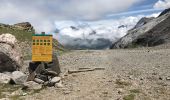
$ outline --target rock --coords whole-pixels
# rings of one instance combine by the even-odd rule
[[[65,91],[64,90],[63,94],[67,95],[71,93],[71,91],[69,90]]]
[[[37,78],[44,81],[44,82],[49,81],[48,76],[39,74],[35,76],[37,77],[35,78]]]
[[[39,84],[43,84],[44,82],[44,81],[38,78],[35,78],[34,81]]]
[[[131,75],[127,77],[130,79],[133,79],[133,76]]]
[[[58,58],[56,55],[53,55],[52,60],[52,62],[46,64],[48,65],[45,66],[48,71],[53,71],[57,73],[57,77],[61,72],[61,71]]]
[[[53,78],[52,78],[50,82],[53,83],[59,83],[61,79],[60,77],[55,77]]]
[[[14,46],[15,45],[17,41],[15,37],[16,36],[14,36],[10,34],[3,34],[1,35],[0,36],[0,42],[3,43],[10,44],[8,45]]]
[[[2,83],[6,84],[10,82],[11,78],[11,76],[9,76],[3,73],[0,73],[0,83]]]
[[[14,71],[12,74],[12,80],[13,80],[15,84],[24,84],[22,83],[26,82],[27,78],[27,75],[19,71]]]
[[[25,90],[29,89],[27,90],[37,90],[42,89],[42,85],[37,83],[33,81],[29,81],[27,82],[26,82],[22,85],[24,85],[23,89]]]
[[[0,35],[0,72],[14,72],[12,71],[20,70],[23,64],[23,58],[21,50],[18,44],[17,45],[17,41],[15,37],[16,36],[14,36],[10,34],[4,34]]]
[[[125,92],[123,89],[119,88],[118,91],[119,94],[121,94]]]
[[[170,81],[170,77],[166,77],[166,80]]]
[[[23,23],[19,23],[12,25],[18,29],[23,30],[30,31],[34,31],[34,29],[32,25],[28,22],[21,22]]]
[[[163,80],[163,78],[161,77],[159,77],[159,80]]]
[[[49,76],[56,77],[54,76],[59,76],[59,75],[61,72],[58,59],[57,56],[53,55],[52,62],[47,62],[43,63],[37,62],[31,62],[30,61],[29,66],[28,70],[29,68],[29,73],[31,73],[35,71],[36,74],[44,75]]]
[[[63,88],[64,87],[62,83],[62,81],[60,81],[60,82],[55,84],[55,87],[59,88]]]

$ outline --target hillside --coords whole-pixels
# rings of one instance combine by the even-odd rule
[[[112,49],[115,48],[123,48],[140,47],[147,47],[158,46],[158,45],[170,43],[170,13],[170,9],[167,9],[161,13],[157,18],[144,18],[140,20],[134,28],[128,31],[127,35],[126,35],[113,44],[110,48]]]
[[[31,41],[32,34],[36,32],[35,31],[32,27],[30,23],[26,22],[25,22],[21,24],[26,24],[24,25],[18,25],[22,23],[17,24],[13,25],[1,24],[0,22],[0,34],[9,33],[14,35],[18,40],[22,42],[27,41]]]
[[[22,23],[18,23],[13,25],[9,25],[0,23],[0,35],[2,34],[9,33],[13,35],[17,38],[18,41],[19,39],[19,43],[18,43],[22,49],[24,56],[26,59],[30,59],[31,53],[31,46],[32,34],[36,33],[35,32],[35,30],[32,25],[28,22],[24,22]],[[60,52],[61,52],[65,51],[64,47],[55,39],[53,39],[54,49],[57,53]]]

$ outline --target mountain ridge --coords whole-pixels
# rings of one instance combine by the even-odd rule
[[[146,23],[143,25],[139,27],[134,28],[128,31],[127,35],[126,35],[120,39],[116,42],[112,44],[110,48],[112,49],[117,48],[124,48],[141,47],[150,47],[160,45],[165,43],[169,43],[170,41],[170,13],[169,11],[163,14],[162,13],[156,18],[150,20]],[[163,12],[165,12],[164,10]]]

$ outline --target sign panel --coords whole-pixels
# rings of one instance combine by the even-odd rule
[[[32,61],[35,62],[39,61],[50,62],[52,61],[52,46],[53,40],[52,35],[43,35],[45,34],[41,35],[36,35],[38,34],[32,36]]]

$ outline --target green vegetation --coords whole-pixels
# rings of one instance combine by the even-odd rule
[[[13,92],[19,89],[21,87],[17,85],[4,84],[0,84],[0,98],[2,98],[6,97],[6,94],[5,93],[11,94]]]
[[[124,81],[123,81],[119,79],[117,79],[116,82],[117,85],[127,86],[131,85],[131,83]]]
[[[124,95],[123,100],[134,100],[135,98],[135,94],[130,94],[125,96]]]
[[[128,45],[127,48],[135,48],[142,47],[136,43],[132,43]]]
[[[132,93],[140,93],[140,90],[138,89],[133,89],[129,91]]]
[[[24,56],[24,60],[30,60],[32,56],[31,53],[30,49],[31,47],[32,36],[34,35],[34,30],[31,31],[20,29],[16,27],[10,25],[0,24],[0,35],[3,34],[8,33],[14,35],[17,39],[18,40],[20,41],[18,42],[22,42],[22,46],[21,46]],[[60,55],[67,51],[62,45],[63,44],[61,44],[55,39],[53,39],[53,46],[54,52],[58,55]],[[42,36],[44,35],[40,35],[36,34],[36,36],[39,35],[37,36]],[[50,36],[52,35],[48,35],[46,36]]]
[[[31,41],[32,37],[32,34],[35,32],[29,32],[25,30],[15,29],[14,29],[7,27],[0,27],[0,35],[5,33],[9,33],[15,36],[18,40],[22,42],[25,41]]]

